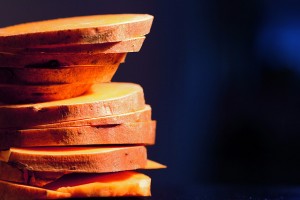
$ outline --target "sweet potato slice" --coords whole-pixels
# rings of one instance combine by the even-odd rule
[[[0,101],[4,103],[10,104],[19,103],[29,103],[40,102],[53,101],[71,98],[79,96],[88,91],[92,84],[82,84],[66,84],[44,85],[24,85],[4,84],[0,84],[0,94],[6,94],[4,95],[0,95]]]
[[[147,157],[146,147],[142,146],[109,147],[96,147],[50,147],[28,148],[11,148],[10,150],[0,151],[0,161],[17,164],[25,169],[35,171],[62,172],[76,172],[95,173],[112,172],[136,169],[146,167]]]
[[[51,183],[64,176],[69,173],[63,172],[54,172],[38,171],[34,171],[28,170],[23,168],[23,165],[19,166],[16,164],[12,165],[5,162],[0,162],[0,180],[19,183],[27,185],[34,186],[42,187],[46,185],[47,184]],[[145,167],[139,169],[147,170],[150,169],[161,169],[166,168],[166,166],[151,160],[147,160],[147,163]],[[81,177],[86,175],[90,173],[81,173]]]
[[[110,15],[102,15],[86,16],[67,18],[57,19],[35,22],[27,23],[6,27],[0,29],[0,43],[2,47],[28,47],[45,45],[64,44],[79,44],[102,43],[122,41],[131,38],[145,35],[149,33],[153,20],[153,16],[145,14],[112,14]]]
[[[44,188],[33,187],[5,181],[0,181],[0,195],[2,200],[14,200],[23,199],[27,200],[36,199],[51,199],[68,198],[101,197],[112,197],[135,196],[151,196],[151,178],[143,174],[131,171],[127,171],[125,172],[119,172],[104,174],[71,174],[64,176],[58,180],[45,186]]]
[[[140,110],[145,107],[145,101],[142,87],[136,84],[130,83],[106,83],[96,84],[85,94],[77,97],[63,100],[40,103],[8,105],[0,105],[0,128],[21,127],[27,127],[45,124],[58,123],[62,122],[108,116],[117,115]]]
[[[146,122],[142,122],[119,124],[112,125],[92,126],[70,127],[51,128],[41,129],[8,130],[0,129],[0,149],[8,149],[11,147],[29,147],[52,146],[66,146],[85,145],[89,145],[132,144],[136,144],[153,145],[155,141],[155,137],[156,121],[150,121]]]
[[[18,184],[0,180],[0,195],[2,200],[23,200],[44,199],[57,199],[70,198],[72,194],[68,193],[60,192],[51,190],[47,190],[47,189],[29,186]]]
[[[56,181],[49,184],[45,186],[45,188],[65,193],[70,193],[72,197],[106,197],[129,196],[151,196],[150,188],[151,184],[151,178],[143,174],[131,171],[127,171],[125,172],[120,172],[105,174],[69,174],[64,176]]]
[[[107,54],[101,53],[96,54],[84,53],[59,53],[55,54],[55,53],[51,54],[39,53],[24,54],[10,53],[0,52],[0,67],[13,67],[24,68],[22,67],[29,68],[56,68],[68,66],[81,65],[115,65],[119,63],[123,63],[126,57],[126,53],[105,53]]]
[[[151,114],[152,114],[150,105],[146,105],[143,109],[137,111],[125,113],[124,114],[107,116],[103,117],[86,119],[70,121],[60,122],[61,123],[44,124],[33,126],[19,127],[19,129],[29,128],[34,129],[54,128],[65,127],[92,126],[113,125],[127,123],[143,122],[152,120],[151,119]]]
[[[99,66],[95,65],[87,66],[74,66],[58,68],[48,69],[50,68],[20,68],[4,67],[0,67],[0,84],[11,84],[26,85],[30,84],[39,85],[69,84],[89,84],[105,82],[110,82],[113,76],[118,69],[119,63],[114,65],[105,65]]]

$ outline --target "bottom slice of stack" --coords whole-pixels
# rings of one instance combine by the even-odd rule
[[[0,126],[0,199],[47,199],[91,197],[138,196],[150,196],[151,179],[147,176],[133,170],[140,169],[154,169],[165,168],[165,166],[147,159],[147,153],[145,145],[154,145],[156,122],[151,119],[151,107],[145,104],[143,92],[139,85],[126,83],[108,83],[94,86],[88,93],[82,96],[70,99],[37,104],[9,105],[0,105],[0,111],[3,115]]]

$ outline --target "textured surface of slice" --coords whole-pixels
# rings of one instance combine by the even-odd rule
[[[107,197],[130,196],[151,196],[150,188],[151,186],[151,179],[147,176],[143,174],[131,171],[127,171],[125,172],[120,172],[105,174],[69,174],[64,176],[56,181],[45,186],[45,188],[58,191],[65,193],[70,193],[72,197]]]
[[[19,166],[16,164],[12,165],[5,162],[0,162],[0,180],[8,181],[13,182],[34,186],[42,187],[47,184],[51,183],[64,176],[68,173],[65,172],[55,172],[37,171],[33,171],[25,169],[24,168],[23,166]],[[147,160],[147,163],[145,167],[139,169],[159,169],[166,168],[166,166],[151,160]],[[81,175],[79,176],[84,176],[90,174],[88,173],[80,173]]]
[[[41,102],[54,101],[71,98],[79,96],[88,91],[92,84],[80,84],[66,84],[44,85],[26,85],[4,84],[0,84],[0,94],[6,94],[4,95],[0,95],[0,101],[8,104],[23,103],[30,103]]]
[[[104,145],[135,144],[154,145],[155,139],[156,121],[149,121],[147,122],[142,122],[119,124],[112,125],[92,126],[70,127],[51,128],[41,129],[8,130],[0,130],[0,149],[8,149],[11,147],[26,147],[59,146],[94,145]]]
[[[150,177],[140,173],[129,171],[125,172],[120,172],[105,174],[73,174],[67,175],[54,182],[47,185],[43,188],[22,185],[5,181],[0,181],[0,195],[2,200],[21,200],[44,199],[74,198],[95,197],[113,197],[136,196],[151,196],[151,181]]]
[[[12,148],[6,151],[0,151],[0,160],[8,163],[17,164],[24,169],[35,171],[62,172],[76,172],[95,173],[112,172],[137,169],[145,167],[147,162],[147,154],[145,146],[126,146],[124,147],[58,147],[22,148]]]
[[[71,194],[69,193],[65,193],[41,188],[23,185],[4,181],[0,180],[0,194],[1,200],[23,200],[44,199],[57,199],[70,198]]]
[[[97,54],[83,53],[69,53],[65,54],[61,53],[55,54],[35,53],[29,54],[20,54],[0,52],[0,67],[36,68],[57,68],[66,66],[77,65],[113,65],[124,62],[126,57],[126,53],[106,54],[101,53]]]
[[[26,85],[30,84],[39,85],[68,84],[76,83],[79,84],[89,84],[105,82],[110,82],[113,76],[118,68],[118,64],[114,65],[104,65],[100,66],[94,65],[62,67],[63,68],[20,68],[4,67],[0,67],[0,84],[11,84]]]
[[[48,124],[44,124],[33,126],[26,126],[22,129],[26,128],[37,129],[52,128],[67,127],[90,126],[113,125],[127,123],[143,122],[152,120],[151,119],[152,111],[150,105],[146,105],[143,109],[135,111],[117,115],[113,115],[102,117],[86,119],[70,121]]]
[[[17,47],[23,47],[58,44],[76,44],[99,43],[103,43],[120,41],[139,36],[146,35],[150,30],[153,20],[153,16],[145,14],[114,14],[112,15],[100,15],[66,18],[21,24],[2,28],[0,30],[0,42],[1,46],[8,47],[14,46]]]
[[[140,50],[145,39],[144,35],[143,37],[139,37],[126,40],[118,42],[114,42],[98,44],[89,44],[77,45],[51,46],[43,47],[27,48],[27,47],[22,49],[20,48],[1,48],[1,45],[0,47],[0,51],[6,53],[11,52],[9,53],[20,54],[28,54],[37,53],[50,54],[55,53],[53,54],[61,53],[65,54],[70,53],[72,54],[77,53],[95,54],[104,53],[119,53],[136,52],[140,51]]]
[[[145,107],[145,103],[143,90],[139,85],[131,83],[108,83],[96,84],[85,94],[75,98],[41,103],[25,104],[20,104],[10,105],[6,104],[0,105],[0,128],[23,127],[29,127],[43,124],[60,123],[60,122],[77,120],[116,115],[137,111],[142,109]]]

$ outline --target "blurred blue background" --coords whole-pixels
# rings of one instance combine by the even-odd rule
[[[182,1],[100,0],[30,0],[2,0],[0,10],[0,27],[24,22],[71,16],[111,13],[149,13],[155,16],[153,27],[140,52],[129,54],[125,64],[121,65],[113,81],[134,82],[143,86],[147,103],[153,107],[153,116],[158,122],[156,146],[149,147],[149,158],[168,165],[168,169],[150,172],[155,186],[221,183],[240,184],[300,184],[300,46],[300,2],[289,0],[194,0]]]

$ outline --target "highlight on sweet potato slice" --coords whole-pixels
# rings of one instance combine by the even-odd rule
[[[119,63],[114,65],[105,65],[99,66],[95,65],[73,66],[57,68],[22,68],[4,67],[0,67],[0,84],[15,84],[22,85],[20,84],[29,85],[33,84],[36,85],[43,85],[66,84],[77,83],[86,84],[90,84],[106,82],[110,82],[113,76],[118,69]]]
[[[93,147],[50,147],[28,148],[10,148],[10,150],[0,151],[0,161],[11,163],[17,163],[21,168],[34,171],[63,172],[76,172],[95,173],[112,172],[128,170],[132,170],[145,167],[147,162],[147,154],[145,146],[104,147],[99,147],[95,146]]]
[[[0,181],[0,191],[1,199],[5,200],[18,199],[22,198],[23,199],[51,199],[68,198],[101,197],[114,197],[137,196],[151,196],[151,178],[143,174],[131,171],[126,171],[124,172],[119,172],[104,174],[70,174],[62,177],[56,181],[44,186],[44,188],[23,185],[6,181]]]
[[[29,147],[52,146],[99,145],[109,145],[132,144],[154,145],[155,140],[156,121],[149,121],[147,122],[141,122],[107,125],[97,126],[63,127],[56,128],[34,129],[12,130],[6,130],[0,129],[0,149],[8,149],[11,147]]]
[[[56,53],[58,54],[34,53],[23,54],[4,52],[0,52],[0,67],[31,68],[58,68],[67,66],[94,65],[114,65],[125,62],[125,60],[127,53],[105,53],[107,54],[101,53],[95,54],[85,53],[79,52],[81,53]]]
[[[151,178],[143,174],[131,171],[126,171],[124,172],[119,172],[104,174],[69,174],[62,177],[56,181],[49,184],[43,187],[48,189],[66,193],[70,193],[72,197],[106,197],[129,196],[151,196],[150,188],[151,184]]]
[[[99,15],[64,18],[27,23],[1,28],[0,29],[0,46],[5,47],[29,47],[45,45],[66,44],[82,44],[99,43],[116,42],[125,40],[131,38],[145,35],[149,33],[153,20],[153,16],[146,14],[111,14],[109,15]]]
[[[117,115],[140,110],[145,107],[145,101],[142,87],[137,84],[129,83],[115,83],[102,83],[93,85],[88,92],[80,96],[73,98],[61,100],[41,103],[23,104],[17,104],[13,105],[5,104],[0,105],[0,125],[1,129],[15,127],[27,127],[45,124],[58,123],[62,122],[108,116]]]

